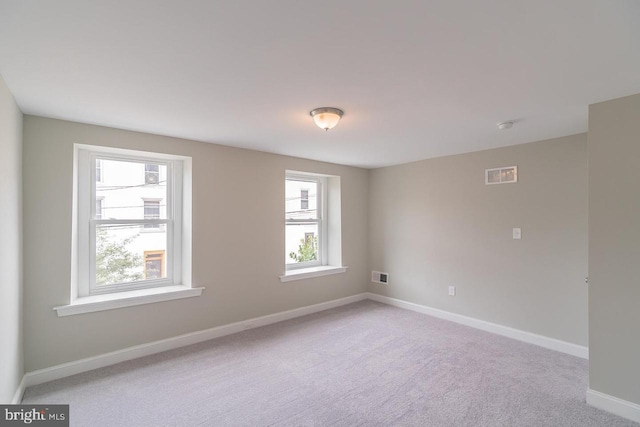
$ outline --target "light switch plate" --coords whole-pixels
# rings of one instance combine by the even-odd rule
[[[456,290],[455,286],[449,286],[448,288],[448,292],[450,296],[455,296],[456,292]]]
[[[513,228],[513,239],[521,239],[522,234],[521,229],[522,228]]]

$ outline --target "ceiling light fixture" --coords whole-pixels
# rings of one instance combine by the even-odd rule
[[[326,131],[336,126],[344,113],[342,110],[336,108],[330,107],[320,107],[322,108],[317,108],[311,111],[310,114],[314,121],[317,126]]]
[[[512,121],[505,121],[507,122],[502,122],[497,124],[497,127],[501,130],[505,130],[509,129],[513,126],[514,122]]]

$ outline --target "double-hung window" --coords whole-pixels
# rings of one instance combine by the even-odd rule
[[[285,253],[285,263],[287,270],[312,267],[326,264],[326,177],[292,173],[287,173],[285,181],[285,226],[286,230]]]
[[[348,267],[342,265],[341,209],[342,203],[340,177],[332,175],[323,175],[305,172],[285,171],[285,272],[280,277],[281,283],[346,272]]]
[[[183,202],[183,159],[173,156],[98,147],[82,146],[77,149],[78,189],[77,195],[78,225],[78,265],[77,296],[80,297],[182,284]]]

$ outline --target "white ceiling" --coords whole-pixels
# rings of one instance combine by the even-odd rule
[[[634,0],[395,0],[255,0],[201,1],[161,0],[101,1],[71,0],[0,0],[0,72],[24,113],[154,133],[357,166],[374,167],[527,142],[587,131],[588,104],[640,92],[640,1]],[[345,116],[336,128],[326,133],[315,126],[307,112],[323,105],[344,109]],[[515,119],[513,129],[499,132],[495,123]]]

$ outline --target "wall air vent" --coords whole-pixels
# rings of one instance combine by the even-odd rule
[[[505,167],[489,169],[485,169],[485,184],[488,185],[497,184],[512,183],[516,183],[518,180],[517,166],[511,166],[509,167]]]
[[[384,284],[388,284],[388,273],[380,272],[376,271],[372,271],[372,282]]]

